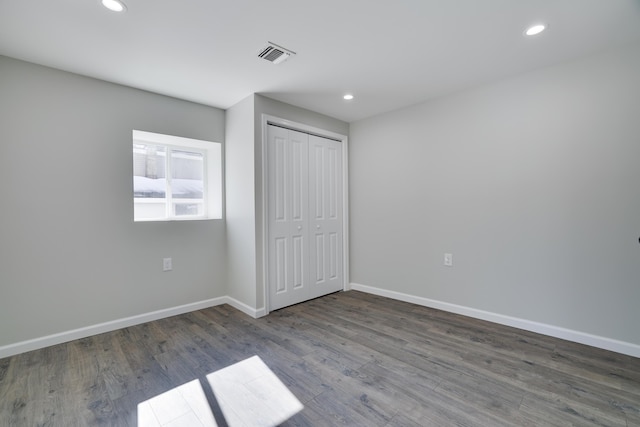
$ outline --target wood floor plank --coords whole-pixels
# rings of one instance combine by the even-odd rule
[[[282,426],[527,426],[640,426],[640,359],[420,306],[354,291],[333,294],[274,312],[256,320],[227,305],[209,308],[6,358],[0,360],[0,426],[137,426],[137,406],[149,399],[195,379],[205,382],[209,373],[258,354],[305,407]]]
[[[526,396],[521,406],[521,410],[526,414],[536,419],[538,423],[542,425],[556,423],[562,423],[567,425],[596,426],[627,427],[626,418],[623,413],[613,412],[603,412],[588,406],[583,405],[556,395],[550,395],[546,397],[537,396]]]

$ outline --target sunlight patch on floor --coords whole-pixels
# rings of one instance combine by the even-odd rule
[[[207,377],[227,422],[230,427],[276,426],[302,410],[303,406],[299,401],[267,366],[258,355],[245,360],[210,374]]]
[[[209,374],[206,377],[219,406],[218,417],[223,416],[228,427],[271,427],[280,424],[303,409],[303,405],[300,402],[257,355]],[[196,379],[138,404],[138,427],[217,427],[218,424],[200,382]]]
[[[138,405],[138,427],[177,427],[182,426],[205,427],[218,427],[199,380],[194,380],[143,402]]]

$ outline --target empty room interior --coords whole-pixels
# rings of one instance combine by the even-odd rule
[[[106,0],[66,1],[0,1],[0,426],[547,426],[640,426],[640,0],[506,0],[202,1]]]

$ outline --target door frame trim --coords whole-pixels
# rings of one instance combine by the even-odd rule
[[[342,226],[343,238],[343,291],[349,290],[349,236],[348,187],[348,136],[268,114],[262,114],[261,120],[262,124],[262,141],[261,145],[262,171],[261,177],[262,203],[261,219],[262,225],[262,281],[265,311],[265,315],[270,312],[270,294],[268,286],[268,202],[268,164],[267,145],[268,125],[270,124],[338,141],[342,143],[342,174],[343,222]]]

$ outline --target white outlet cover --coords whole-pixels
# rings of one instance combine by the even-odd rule
[[[453,265],[453,255],[450,253],[445,253],[444,256],[444,265],[447,266],[452,267]]]
[[[163,271],[171,271],[172,269],[172,259],[170,258],[163,258]]]

